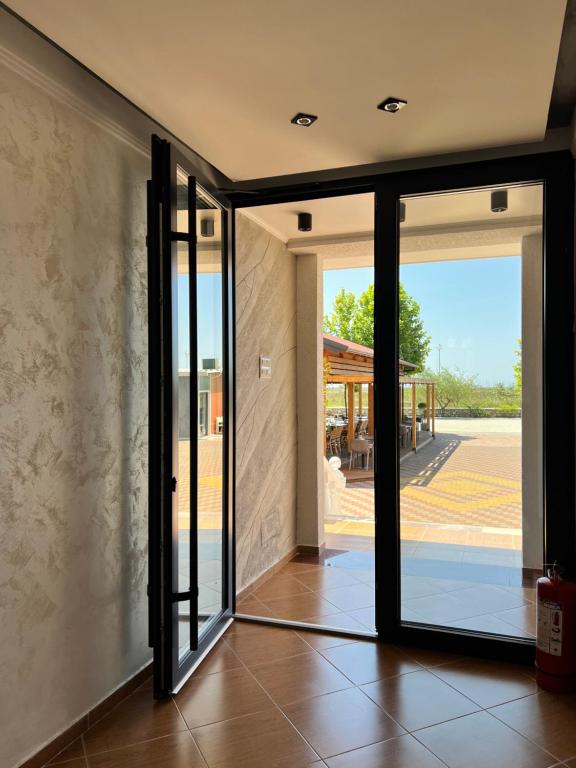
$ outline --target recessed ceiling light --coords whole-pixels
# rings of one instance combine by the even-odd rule
[[[491,211],[495,213],[505,212],[508,208],[508,192],[505,188],[504,190],[496,190],[492,191],[491,196]]]
[[[395,113],[401,110],[407,105],[407,101],[393,97],[389,97],[377,106],[380,110],[391,113]]]
[[[291,123],[303,127],[308,127],[312,125],[319,117],[309,114],[303,113],[298,113],[292,118]]]

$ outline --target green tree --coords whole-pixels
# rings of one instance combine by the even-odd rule
[[[326,333],[373,348],[374,344],[374,285],[372,284],[358,297],[352,292],[343,289],[336,295],[332,312],[324,317],[324,329]],[[416,365],[418,370],[423,370],[430,346],[430,336],[426,333],[420,315],[420,306],[404,289],[400,283],[399,290],[399,350],[401,358]]]
[[[514,375],[515,381],[515,386],[516,390],[520,392],[522,389],[522,352],[521,339],[517,339],[517,348],[515,351],[516,360],[513,366]]]
[[[436,381],[436,400],[443,416],[448,406],[457,407],[465,407],[470,408],[474,407],[478,389],[475,376],[468,376],[458,369],[451,371],[443,367],[439,373],[428,372],[428,375]]]
[[[399,352],[401,358],[416,365],[418,371],[423,370],[430,347],[431,338],[425,331],[423,322],[420,316],[420,305],[405,290],[401,283],[399,289]]]
[[[355,294],[342,288],[336,296],[334,300],[334,308],[330,316],[324,316],[324,328],[325,332],[350,341],[354,341],[358,343],[365,343],[354,338],[352,329],[354,317],[357,311],[357,302]]]

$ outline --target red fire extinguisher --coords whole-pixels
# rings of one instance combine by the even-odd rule
[[[548,576],[537,580],[537,612],[536,675],[537,683],[546,690],[557,693],[572,691],[576,688],[576,584],[563,579],[561,573],[562,569],[556,564],[548,571]]]

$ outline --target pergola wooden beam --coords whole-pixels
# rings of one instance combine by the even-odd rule
[[[350,381],[347,385],[348,407],[348,423],[347,440],[349,453],[351,450],[351,444],[354,437],[355,428],[354,407],[354,383]]]

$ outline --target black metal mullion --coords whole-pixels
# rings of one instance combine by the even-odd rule
[[[162,539],[161,543],[162,563],[162,658],[164,681],[164,689],[167,694],[171,690],[174,665],[174,625],[172,597],[174,570],[177,566],[174,556],[173,527],[174,488],[172,479],[175,475],[174,470],[174,378],[173,327],[172,243],[171,239],[172,221],[171,199],[172,175],[170,143],[161,141],[161,163],[162,185],[161,208],[161,336],[162,353],[161,378],[162,384],[161,417],[162,469],[161,475],[162,509]]]
[[[375,305],[374,331],[375,343],[374,369],[375,465],[375,549],[376,575],[376,624],[379,640],[393,640],[400,621],[400,515],[399,492],[398,421],[398,288],[399,261],[397,207],[395,193],[383,185],[378,185],[375,195],[374,257]]]
[[[575,455],[574,430],[575,422],[574,333],[574,162],[555,162],[550,169],[550,176],[544,183],[544,228],[543,247],[544,251],[543,278],[544,291],[543,312],[543,369],[544,403],[543,407],[544,497],[544,558],[547,565],[557,560],[566,570],[566,576],[576,579]]]

